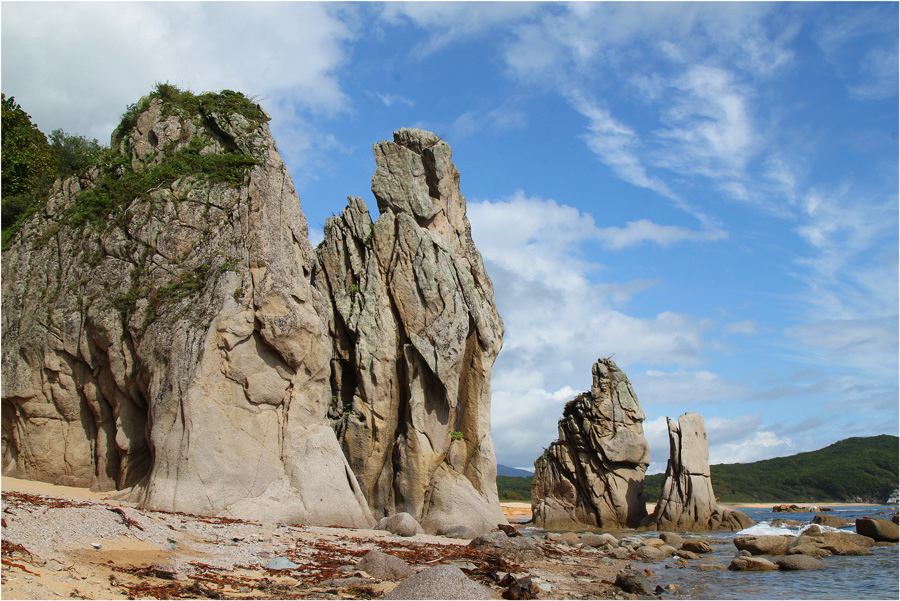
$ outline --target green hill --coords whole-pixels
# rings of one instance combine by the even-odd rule
[[[872,437],[845,439],[820,450],[744,464],[720,464],[711,466],[712,487],[719,501],[731,503],[740,502],[872,502],[883,503],[898,486],[898,436],[880,435]],[[645,495],[648,502],[656,502],[665,474],[654,474],[645,478]]]
[[[794,503],[799,502],[872,502],[883,503],[890,493],[898,488],[898,466],[900,459],[897,436],[881,435],[872,437],[857,437],[840,441],[820,450],[744,464],[722,464],[710,466],[713,488],[719,501],[731,503],[750,502]],[[530,499],[531,478],[498,476],[497,483],[501,501],[526,501]],[[648,503],[656,502],[665,474],[654,474],[645,478],[645,495]]]
[[[519,501],[526,502],[530,501],[532,476],[525,477],[509,476],[501,476],[497,475],[497,485],[500,501]]]

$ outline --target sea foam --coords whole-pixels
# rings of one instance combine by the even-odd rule
[[[736,536],[751,536],[774,535],[778,535],[799,536],[814,524],[807,524],[800,526],[793,527],[787,526],[773,526],[769,521],[763,521],[755,525],[740,531],[736,533]],[[840,529],[819,524],[817,527],[823,532],[828,532],[839,531]]]

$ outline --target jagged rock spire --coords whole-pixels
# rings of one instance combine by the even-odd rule
[[[332,364],[333,420],[347,456],[377,517],[407,511],[430,533],[447,524],[464,524],[483,532],[505,522],[497,500],[495,459],[490,432],[490,374],[502,342],[503,326],[494,302],[492,285],[472,239],[450,147],[430,131],[403,129],[394,133],[394,139],[374,145],[377,169],[371,183],[381,215],[373,222],[362,199],[352,197],[342,214],[326,221],[325,240],[318,249],[318,265],[313,281],[324,296],[332,299],[331,337],[335,344]]]
[[[649,448],[643,434],[644,416],[628,378],[611,359],[599,359],[592,368],[593,384],[590,391],[567,403],[559,423],[559,437],[535,463],[536,470],[532,485],[532,509],[535,524],[546,529],[608,528],[637,527],[647,515],[643,491],[644,476],[649,462]]]

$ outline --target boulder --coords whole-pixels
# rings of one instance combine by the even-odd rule
[[[667,556],[665,552],[656,547],[650,546],[643,546],[636,549],[634,552],[639,558],[650,561],[656,561],[664,559]]]
[[[819,513],[814,516],[812,523],[836,528],[841,528],[851,523],[849,520],[836,516],[823,513]]]
[[[36,212],[9,242],[2,260],[2,387],[3,475],[107,491],[117,490],[142,508],[257,520],[367,528],[374,524],[372,513],[328,420],[332,348],[326,298],[309,283],[315,260],[300,202],[267,124],[269,117],[259,106],[234,91],[198,96],[163,86],[138,102],[111,138],[112,161],[54,184],[43,210]]]
[[[454,524],[441,527],[436,534],[450,538],[471,540],[477,536],[477,532],[468,526],[459,524]]]
[[[532,483],[532,511],[535,525],[544,529],[565,530],[585,529],[591,527],[608,528],[637,527],[647,515],[643,489],[643,480],[649,461],[649,448],[643,434],[644,416],[628,378],[611,359],[599,359],[592,367],[592,389],[568,402],[558,423],[559,437],[535,463],[535,473]]]
[[[680,548],[684,541],[684,538],[678,534],[673,532],[662,532],[658,537],[662,540],[667,544],[672,546],[677,549]]]
[[[871,555],[872,553],[869,549],[858,544],[842,539],[833,539],[819,547],[835,555],[854,556]]]
[[[770,561],[762,558],[752,557],[735,557],[729,566],[729,569],[735,571],[762,571],[777,570],[778,566]]]
[[[837,541],[847,542],[867,548],[873,546],[875,542],[871,537],[866,536],[856,533],[841,531],[830,531],[821,533],[820,537],[827,543],[831,543]]]
[[[509,537],[504,532],[496,531],[479,536],[471,541],[468,546],[473,547],[487,547],[501,550],[510,551],[539,552],[539,548],[528,538],[522,537]]]
[[[703,417],[695,413],[685,413],[676,421],[667,417],[670,446],[670,456],[659,498],[654,514],[644,522],[645,527],[669,531],[705,531],[714,530],[739,531],[755,524],[742,512],[718,506],[712,487],[709,465],[708,443]]]
[[[596,548],[610,548],[617,547],[619,543],[615,536],[608,533],[597,534],[593,533],[584,533],[579,536],[580,543]]]
[[[647,595],[652,588],[646,578],[641,573],[634,565],[630,564],[617,573],[614,584],[626,592],[639,595]]]
[[[411,537],[423,531],[417,521],[408,513],[402,512],[380,520],[377,525],[377,529],[387,531],[399,536]]]
[[[788,536],[768,535],[761,535],[759,536],[745,536],[735,537],[733,541],[734,545],[740,550],[747,550],[753,555],[784,555],[787,551],[791,540]]]
[[[796,570],[819,569],[825,567],[825,564],[818,559],[805,555],[800,554],[796,555],[790,555],[779,559],[775,562],[780,570],[789,571]]]
[[[894,542],[898,542],[898,524],[887,519],[871,517],[855,519],[856,530],[858,534],[871,538],[875,541]]]
[[[680,548],[682,550],[701,554],[712,553],[712,548],[708,543],[702,540],[696,539],[690,539],[683,542]]]
[[[693,560],[699,560],[700,556],[696,553],[692,551],[683,548],[676,551],[675,554],[676,556],[684,559]]]
[[[498,598],[494,591],[469,579],[461,569],[455,566],[443,564],[434,566],[404,580],[382,598],[386,599],[403,600],[438,599],[454,600],[465,599],[494,599]]]
[[[382,552],[378,550],[372,550],[364,556],[356,565],[357,568],[376,578],[383,580],[402,580],[416,574],[406,562],[399,558]]]
[[[823,548],[813,544],[801,544],[789,548],[787,552],[788,555],[802,554],[819,559],[831,555],[831,552]]]
[[[503,326],[494,301],[492,285],[473,239],[450,147],[432,132],[405,128],[395,132],[392,140],[374,145],[376,171],[371,182],[380,215],[373,221],[363,199],[351,197],[342,213],[327,219],[310,280],[327,302],[332,393],[329,417],[372,511],[379,517],[405,511],[413,516],[429,534],[448,524],[466,525],[481,534],[506,521],[499,504],[496,487],[496,462],[490,432],[490,383],[492,366],[502,345]]]

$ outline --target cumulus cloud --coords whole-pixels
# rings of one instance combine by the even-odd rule
[[[705,335],[715,324],[683,313],[664,312],[644,317],[630,315],[621,308],[634,296],[654,284],[646,281],[615,282],[603,280],[604,266],[586,258],[584,249],[601,244],[609,234],[598,228],[591,216],[551,200],[529,197],[520,192],[502,201],[469,202],[468,212],[473,234],[493,282],[496,301],[505,324],[504,348],[493,368],[492,429],[500,462],[509,465],[528,465],[556,435],[556,421],[561,415],[562,403],[574,396],[574,390],[587,390],[590,385],[590,366],[601,356],[613,356],[622,367],[638,363],[652,366],[699,365],[704,361]]]
[[[330,112],[346,109],[347,100],[335,73],[345,58],[345,44],[355,36],[350,19],[336,17],[336,9],[319,3],[13,3],[3,7],[2,34],[3,93],[16,96],[44,132],[58,128],[106,140],[128,104],[150,91],[156,82],[169,82],[194,91],[230,89],[261,95],[264,106],[288,102],[291,110]]]

